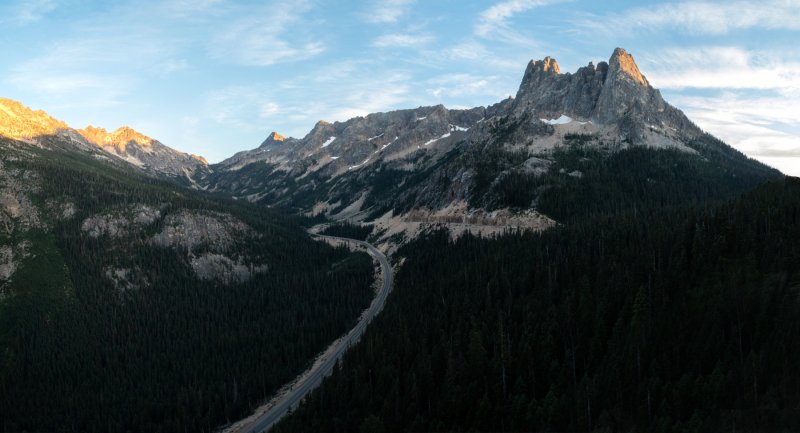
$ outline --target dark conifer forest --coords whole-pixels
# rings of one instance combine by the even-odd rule
[[[7,299],[0,299],[0,431],[143,432],[209,432],[249,414],[252,408],[308,367],[314,356],[351,327],[372,298],[373,262],[365,253],[355,254],[314,241],[285,218],[261,208],[193,192],[170,183],[105,165],[79,154],[30,150],[26,158],[14,158],[15,152],[6,147],[4,171],[26,173],[40,187],[30,198],[46,210],[47,203],[69,201],[75,205],[77,216],[65,220],[47,219],[48,229],[15,230],[2,242],[12,245],[29,240],[32,249],[14,275]],[[157,225],[121,238],[88,236],[80,224],[89,215],[141,203],[160,206],[164,215],[183,209],[226,212],[249,224],[256,235],[237,240],[237,249],[268,264],[270,270],[242,283],[225,284],[197,278],[187,262],[185,250],[155,245],[147,239],[160,229]],[[109,266],[140,270],[146,285],[125,291],[117,290],[105,274]]]
[[[800,431],[800,219],[800,181],[794,177],[765,184],[738,198],[719,204],[700,204],[664,210],[628,211],[564,225],[540,234],[511,233],[492,239],[467,236],[454,240],[444,231],[435,231],[399,251],[404,260],[385,310],[325,384],[295,413],[274,430],[284,432],[517,431]]]

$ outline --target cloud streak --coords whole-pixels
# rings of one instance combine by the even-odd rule
[[[22,26],[37,22],[56,9],[59,5],[56,0],[24,0],[17,3],[12,6],[16,9],[10,14],[14,17],[13,21],[18,25]]]
[[[533,41],[519,32],[513,29],[509,22],[514,15],[526,12],[533,9],[560,2],[557,0],[508,0],[497,3],[481,12],[474,27],[474,34],[483,38],[492,39],[521,44],[533,45]]]
[[[684,110],[687,116],[703,128],[739,150],[795,175],[800,174],[800,168],[780,158],[800,158],[800,98],[800,62],[776,52],[752,51],[733,46],[697,46],[695,47],[667,48],[645,56],[642,66],[654,87],[663,89],[672,103]]]
[[[382,35],[375,39],[372,44],[373,47],[381,48],[392,47],[411,48],[425,45],[433,41],[434,39],[431,35],[415,34],[408,34],[396,33],[394,34],[388,34]]]
[[[667,28],[676,28],[694,34],[703,34],[722,35],[737,30],[743,30],[755,28],[773,30],[800,30],[800,2],[792,0],[770,0],[759,2],[737,1],[716,3],[703,1],[689,1],[677,3],[667,3],[652,7],[635,8],[619,14],[611,14],[605,17],[583,21],[579,24],[594,31],[615,32],[637,29],[645,29],[652,32]]]
[[[377,0],[372,2],[371,6],[368,11],[364,12],[362,16],[366,22],[374,24],[387,23],[396,23],[403,15],[407,14],[411,7],[415,2],[415,0]]]
[[[281,63],[301,61],[311,58],[325,51],[325,45],[320,41],[308,35],[295,25],[301,22],[305,13],[311,9],[311,4],[307,1],[297,1],[290,4],[274,4],[261,10],[257,14],[236,20],[216,35],[210,45],[210,52],[212,57],[223,62],[251,66],[269,66]]]
[[[766,56],[760,52],[752,52],[736,47],[694,47],[690,48],[669,48],[657,53],[649,59],[649,66],[652,71],[647,74],[656,87],[671,89],[693,88],[712,89],[750,89],[777,90],[785,94],[800,94],[800,62],[781,59],[780,57]]]

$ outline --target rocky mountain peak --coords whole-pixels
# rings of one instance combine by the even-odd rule
[[[534,70],[541,70],[542,72],[554,74],[555,75],[560,74],[560,69],[557,62],[553,57],[547,56],[545,59],[533,62]]]
[[[209,165],[208,160],[204,157],[200,155],[194,154],[190,154],[190,157],[195,160],[201,163],[202,165],[207,166]]]
[[[16,101],[4,98],[0,98],[0,134],[11,138],[20,139],[33,139],[44,136],[51,135],[70,130],[69,126],[65,123],[50,116],[45,112],[41,110],[34,110]]]
[[[273,141],[284,141],[286,137],[281,135],[275,131],[272,131],[268,137],[268,139],[269,139]]]
[[[284,143],[283,142],[288,138],[274,131],[269,134],[265,140],[261,143],[260,148],[271,146],[279,145]]]
[[[622,48],[616,48],[613,53],[609,61],[609,70],[611,74],[623,74],[630,78],[637,83],[644,86],[649,86],[649,83],[639,69],[634,60],[633,56],[628,53]]]
[[[121,143],[122,145],[129,143],[134,142],[142,146],[150,147],[155,140],[138,132],[135,130],[127,126],[122,126],[108,135],[113,144]]]
[[[127,126],[123,126],[110,133],[104,128],[94,127],[90,125],[85,128],[78,130],[78,133],[88,141],[100,147],[113,147],[118,153],[126,153],[127,146],[133,143],[139,146],[147,149],[151,148],[155,140],[138,132]]]
[[[556,60],[548,56],[541,60],[531,60],[526,69],[523,79],[523,85],[529,85],[540,82],[549,78],[557,77],[560,73],[560,69]]]
[[[596,124],[617,130],[621,138],[636,143],[646,143],[652,140],[652,131],[658,130],[660,135],[677,136],[695,136],[700,132],[680,111],[665,102],[658,91],[651,86],[636,64],[632,55],[621,48],[616,48],[608,62],[591,63],[573,73],[560,74],[556,62],[550,57],[529,63],[512,107],[515,116],[528,116],[537,119],[557,119],[563,116],[584,121],[592,121]]]

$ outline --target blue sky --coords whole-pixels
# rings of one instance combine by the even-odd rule
[[[696,123],[746,153],[796,176],[800,171],[800,1],[687,1],[679,2],[508,0],[483,1],[443,0],[288,1],[172,0],[167,1],[7,0],[0,5],[0,47],[4,60],[0,66],[0,96],[16,99],[33,108],[43,110],[77,128],[90,124],[111,129],[126,124],[171,146],[218,161],[240,150],[256,147],[272,129],[285,135],[302,136],[319,120],[337,121],[371,112],[438,104],[454,107],[486,106],[515,93],[528,60],[552,55],[565,73],[593,61],[607,60],[615,47],[623,47],[633,54],[644,74],[669,102],[684,110]]]

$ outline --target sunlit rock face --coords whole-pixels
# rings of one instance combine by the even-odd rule
[[[39,136],[52,135],[56,134],[60,131],[70,129],[68,125],[61,121],[53,118],[43,111],[39,110],[34,111],[18,102],[8,99],[0,98],[0,134],[10,138],[21,139],[33,139]]]
[[[104,128],[97,128],[90,125],[85,129],[77,130],[82,136],[91,142],[101,147],[113,147],[118,153],[125,153],[128,144],[134,144],[143,149],[152,149],[152,144],[155,140],[140,133],[127,126],[121,127],[110,133]]]
[[[156,140],[138,132],[127,126],[121,127],[114,131],[110,132],[103,128],[90,126],[77,131],[86,141],[99,147],[110,153],[119,157],[138,167],[148,169],[172,177],[185,177],[191,180],[196,172],[204,170],[208,164],[205,159],[196,155],[191,155],[168,147]]]
[[[119,164],[130,164],[152,174],[182,178],[193,184],[193,177],[206,170],[208,163],[203,157],[178,151],[127,126],[122,127],[110,132],[103,128],[91,126],[77,130],[40,110],[33,110],[16,101],[0,98],[0,135],[40,147],[56,147],[66,149],[77,149]]]
[[[633,57],[623,49],[617,47],[608,62],[601,62],[596,66],[591,63],[573,73],[562,74],[555,60],[549,57],[529,63],[516,97],[513,110],[516,115],[533,114],[538,118],[555,119],[562,115],[576,119],[595,122],[600,125],[617,127],[622,136],[633,142],[642,143],[647,140],[647,129],[657,129],[667,134],[690,138],[702,132],[688,120],[682,112],[666,103],[658,90],[653,88],[637,66]]]

